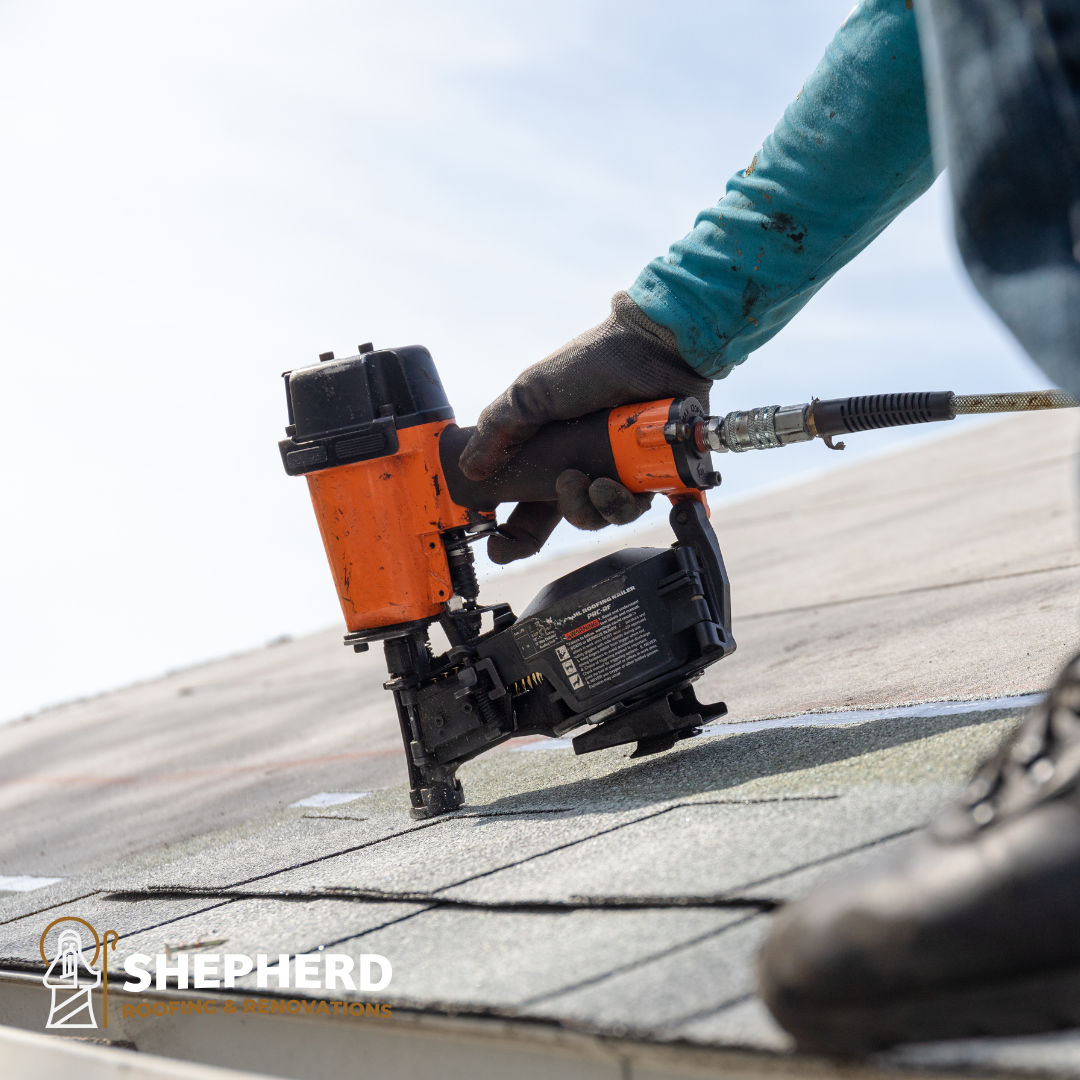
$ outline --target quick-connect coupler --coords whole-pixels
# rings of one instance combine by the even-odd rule
[[[734,411],[723,417],[708,417],[695,432],[700,438],[704,447],[715,452],[740,452],[777,447],[791,443],[812,440],[812,416],[807,415],[812,405],[770,406],[747,411]]]

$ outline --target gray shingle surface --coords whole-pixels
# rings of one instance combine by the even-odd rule
[[[221,945],[205,948],[203,952],[246,954],[253,957],[263,953],[274,959],[282,953],[305,953],[317,951],[336,938],[355,939],[423,911],[422,904],[368,903],[321,899],[286,901],[270,899],[240,899],[210,907],[124,938],[118,946],[119,956],[139,952],[153,954],[162,951],[164,944],[189,944],[204,940],[225,940]],[[255,986],[253,977],[246,981]]]
[[[773,883],[781,877],[923,825],[943,798],[940,789],[873,788],[840,795],[756,802],[712,803],[700,799],[676,804],[622,824],[610,824],[607,831],[532,858],[504,870],[486,873],[439,892],[453,898],[476,900],[568,900],[576,896],[658,897],[748,895],[774,896]]]
[[[290,869],[336,857],[342,852],[376,846],[404,833],[423,832],[426,824],[413,822],[404,813],[378,815],[359,822],[342,817],[329,821],[330,815],[309,818],[297,810],[271,821],[264,830],[203,849],[195,858],[187,856],[129,871],[126,867],[109,875],[107,883],[113,889],[144,887],[230,888],[261,881]]]
[[[659,1036],[694,1019],[747,999],[754,991],[753,959],[768,929],[769,917],[747,911],[722,926],[686,937],[684,941],[661,947],[662,941],[641,960],[630,958],[598,977],[568,987],[561,993],[533,1001],[535,1011],[563,1018],[581,1017],[608,1030],[646,1031]]]
[[[715,507],[712,519],[731,575],[737,652],[710,670],[700,684],[701,697],[726,699],[733,719],[833,708],[1012,694],[1045,688],[1076,640],[1075,590],[1080,583],[1074,450],[1080,417],[1065,409],[1056,415],[1032,414],[978,427],[949,425],[949,437],[756,498]],[[355,791],[396,785],[406,778],[396,717],[381,686],[386,674],[378,648],[360,656],[342,647],[338,628],[302,639],[223,659],[0,726],[0,804],[6,827],[0,842],[0,873],[69,877],[259,819],[317,791]],[[497,570],[482,586],[485,602],[510,601],[518,611],[551,579],[625,543],[667,545],[671,534],[665,525],[641,531],[605,530],[590,550]],[[828,451],[816,445],[779,450],[804,463]],[[324,558],[316,542],[311,559]]]
[[[0,872],[67,874],[67,881],[33,893],[0,898],[0,958],[33,964],[44,923],[69,912],[121,933],[115,966],[129,953],[225,937],[219,951],[380,953],[392,960],[395,978],[383,998],[417,1008],[503,1014],[656,1040],[789,1051],[790,1042],[754,995],[754,956],[769,925],[769,903],[799,896],[819,881],[907,841],[1017,722],[1011,711],[972,711],[856,724],[731,732],[694,739],[653,757],[631,760],[625,747],[580,757],[565,749],[487,754],[461,769],[468,804],[462,813],[424,824],[409,819],[396,732],[377,652],[357,659],[330,634],[183,673],[0,729],[0,781],[21,771],[18,785],[0,788],[12,810]],[[1073,416],[1010,421],[1011,430],[987,428],[713,515],[732,574],[739,652],[709,671],[700,694],[729,701],[733,719],[820,709],[1012,694],[1043,688],[1076,637],[1072,584],[1080,575],[1071,519],[1074,469],[1063,442],[1077,427]],[[528,599],[542,582],[584,561],[576,556],[505,578],[484,598]],[[994,1044],[896,1053],[898,1063],[994,1063]],[[372,793],[354,802],[312,810],[287,805],[318,790],[362,790]],[[1057,1069],[1071,1042],[1026,1041]],[[41,750],[70,744],[79,753],[68,763]],[[92,748],[121,745],[119,762]]]
[[[763,1002],[755,994],[712,1011],[695,1015],[668,1029],[665,1033],[668,1037],[706,1045],[751,1048],[778,1051],[789,1051],[793,1049],[793,1039],[775,1021]]]
[[[575,988],[607,981],[615,971],[633,969],[674,950],[687,950],[749,916],[743,910],[518,912],[442,910],[428,912],[336,947],[334,951],[386,955],[394,965],[393,998],[410,1002],[498,1009],[528,1016],[571,1015],[578,1023],[589,1024],[597,1019],[589,1009],[556,1008],[552,1003]]]
[[[494,871],[505,865],[590,836],[599,828],[594,815],[567,813],[509,815],[505,810],[501,816],[449,816],[423,828],[413,829],[376,844],[276,875],[264,883],[271,888],[305,888],[313,885],[406,892],[430,892],[443,889],[463,879]],[[600,815],[604,822],[630,820],[632,811]]]
[[[625,748],[577,759],[569,750],[507,754],[471,763],[464,771],[472,802],[465,815],[415,823],[401,810],[401,789],[378,792],[336,814],[308,817],[300,809],[278,812],[239,836],[227,833],[180,857],[111,867],[106,891],[48,913],[77,913],[122,934],[113,969],[129,954],[224,937],[216,952],[382,954],[395,966],[388,999],[411,1006],[507,1014],[644,1037],[776,1048],[785,1038],[753,1002],[753,958],[768,925],[767,900],[794,895],[837,864],[858,859],[922,825],[1014,721],[996,714],[969,713],[940,718],[894,719],[856,725],[742,732],[691,741],[653,758],[630,763]],[[37,914],[0,926],[3,953],[25,963],[33,960],[43,917]]]
[[[134,902],[119,902],[109,899],[106,894],[97,894],[69,905],[62,905],[36,916],[32,916],[9,923],[0,928],[0,963],[40,964],[39,943],[40,935],[53,920],[67,916],[76,916],[90,922],[100,935],[114,929],[120,937],[114,954],[110,954],[110,968],[117,971],[122,965],[122,958],[130,951],[125,944],[128,938],[149,932],[159,943],[171,939],[172,929],[167,929],[180,920],[199,913],[203,916],[228,904],[226,900],[209,896],[198,898],[172,899],[153,897]],[[47,954],[51,948],[58,931],[54,930],[47,943]],[[119,964],[114,962],[113,955],[121,959]]]

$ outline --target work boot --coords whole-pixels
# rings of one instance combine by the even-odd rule
[[[774,1015],[806,1051],[854,1055],[904,1042],[992,1035],[1017,1035],[1080,1026],[1080,658],[1068,663],[1044,704],[1032,710],[1020,728],[978,772],[959,800],[899,851],[864,870],[837,878],[781,910],[759,958],[760,992]]]

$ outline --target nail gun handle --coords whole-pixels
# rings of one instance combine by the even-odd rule
[[[475,429],[448,425],[440,438],[440,460],[450,496],[456,505],[476,510],[493,511],[502,502],[532,502],[555,501],[557,477],[566,469],[577,469],[595,480],[603,476],[620,482],[634,492],[657,492],[677,497],[705,490],[719,483],[719,475],[713,471],[710,452],[698,448],[692,436],[693,422],[704,415],[700,404],[693,398],[679,398],[619,407],[572,420],[552,422],[539,430],[498,473],[483,481],[471,481],[459,470],[458,458]]]

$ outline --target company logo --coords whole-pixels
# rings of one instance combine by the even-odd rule
[[[77,917],[64,917],[51,922],[39,938],[39,953],[48,967],[42,979],[44,986],[50,990],[50,1008],[46,1028],[97,1028],[91,992],[100,986],[103,990],[103,1022],[107,1027],[108,1007],[108,951],[115,948],[118,936],[114,930],[106,931],[102,939],[90,923]],[[50,931],[61,923],[78,923],[90,930],[95,946],[92,959],[87,963],[82,931],[73,927],[66,927],[58,933],[53,960],[49,962],[45,951],[46,939]],[[95,967],[104,943],[104,980],[102,970]]]
[[[179,952],[174,956],[171,949],[169,954],[159,953],[154,957],[140,953],[131,954],[124,961],[124,971],[136,980],[124,982],[123,990],[134,993],[145,991],[154,983],[158,991],[168,989],[168,980],[175,979],[177,989],[186,990],[191,985],[196,989],[234,988],[237,979],[255,971],[257,988],[266,989],[272,979],[277,988],[333,989],[358,990],[353,975],[355,964],[352,956],[322,952],[278,955],[272,958],[266,954],[258,954],[254,958],[245,954],[195,953],[190,967],[187,953]],[[387,988],[392,978],[392,966],[385,957],[375,954],[363,954],[360,958],[358,977],[360,991],[377,992]],[[372,970],[377,967],[379,972],[377,978]]]
[[[149,990],[234,989],[237,979],[254,972],[257,988],[332,990],[377,992],[387,988],[393,976],[389,959],[376,954],[361,954],[358,967],[351,956],[324,952],[250,956],[243,954],[193,952],[190,966],[187,951],[226,943],[224,939],[199,941],[188,946],[166,946],[166,952],[152,956],[136,952],[126,957],[122,968],[131,979],[123,983],[123,990],[136,995]],[[48,968],[41,981],[50,991],[50,1007],[46,1028],[98,1028],[92,994],[101,990],[103,1026],[108,1027],[108,963],[110,949],[115,951],[119,935],[111,929],[100,936],[88,921],[70,915],[55,920],[46,927],[39,940],[40,956]],[[279,1013],[315,1012],[346,1016],[391,1016],[390,1006],[373,1003],[289,999],[276,1000],[248,998],[241,1011]],[[123,1005],[124,1017],[215,1013],[219,1006],[224,1015],[239,1012],[236,1001],[175,1001]],[[46,952],[48,935],[61,924],[68,924],[58,931],[51,963]],[[79,926],[88,930],[93,942],[93,956],[87,961],[90,948]]]

